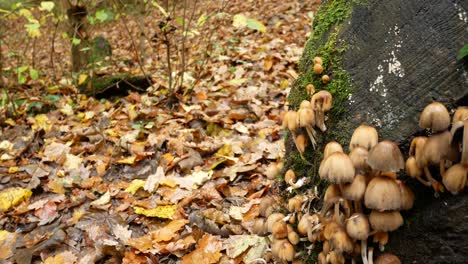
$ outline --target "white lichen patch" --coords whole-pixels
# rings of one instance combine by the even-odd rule
[[[377,69],[379,73],[374,82],[370,85],[369,91],[371,92],[375,92],[382,96],[382,97],[386,97],[387,93],[387,89],[388,90],[384,83],[383,78],[383,71],[384,73],[383,67],[380,63]]]
[[[454,6],[457,12],[457,14],[460,20],[465,23],[468,23],[468,17],[467,13],[464,8],[459,5],[455,2],[454,1]]]
[[[405,76],[404,71],[401,65],[401,63],[397,58],[394,51],[391,52],[391,57],[388,61],[388,72],[389,74],[393,74],[401,78]]]

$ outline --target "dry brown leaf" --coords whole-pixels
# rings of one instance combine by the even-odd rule
[[[152,237],[153,242],[169,241],[171,240],[178,235],[177,232],[189,222],[189,221],[185,219],[181,219],[179,220],[174,220],[162,228],[154,231],[151,231],[150,233]]]
[[[199,241],[195,250],[190,253],[186,255],[182,258],[182,264],[198,264],[202,263],[206,264],[217,263],[222,256],[220,252],[222,249],[222,243],[219,238],[216,237],[209,234],[205,234]]]

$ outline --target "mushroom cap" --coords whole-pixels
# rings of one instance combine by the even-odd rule
[[[364,214],[359,213],[355,213],[350,217],[346,220],[346,231],[351,238],[358,240],[365,240],[368,238],[370,231],[370,227],[368,219]]]
[[[467,120],[461,121],[458,122],[453,124],[451,131],[451,144],[457,146],[457,144],[461,144],[462,148],[461,155],[461,162],[467,164],[468,164],[468,118]]]
[[[338,228],[332,235],[330,239],[330,242],[332,250],[338,252],[336,253],[341,253],[345,252],[349,253],[353,251],[353,244],[351,239],[348,235],[343,228]]]
[[[406,161],[405,165],[405,169],[406,175],[407,175],[413,178],[418,178],[422,176],[423,175],[423,171],[422,169],[418,167],[416,159],[414,156],[410,156]]]
[[[314,73],[317,74],[321,74],[323,71],[323,66],[321,64],[315,63],[313,69]]]
[[[409,210],[413,207],[415,198],[415,196],[413,192],[406,184],[401,181],[397,180],[397,184],[398,184],[400,188],[401,198],[401,210]]]
[[[271,162],[266,168],[264,173],[268,179],[276,179],[280,174],[282,170],[284,165],[282,161],[277,161],[279,162]]]
[[[302,204],[304,200],[304,197],[301,195],[297,195],[288,200],[288,210],[291,212],[299,212],[301,209]]]
[[[268,217],[266,223],[267,230],[268,232],[272,232],[274,224],[278,221],[284,221],[282,220],[285,216],[285,215],[281,213],[273,213],[269,216]]]
[[[300,127],[313,126],[315,125],[315,116],[314,111],[310,108],[305,107],[299,109],[298,114],[299,125]],[[305,101],[303,102],[308,102],[309,104],[309,101]]]
[[[288,234],[287,225],[284,221],[277,221],[273,224],[272,231],[273,237],[276,239],[281,239],[286,238]]]
[[[373,178],[368,184],[364,198],[366,208],[382,211],[387,210],[399,210],[401,206],[401,197],[400,188],[394,179],[386,177],[379,176]]]
[[[399,211],[387,211],[381,212],[374,210],[372,210],[369,216],[369,221],[371,225],[372,229],[381,232],[389,232],[393,231],[397,229],[402,225],[403,225],[403,219]]]
[[[313,95],[311,101],[314,110],[323,111],[328,111],[331,109],[332,105],[332,97],[331,93],[325,90],[321,90]]]
[[[287,128],[291,131],[294,132],[299,128],[299,124],[298,115],[296,111],[289,110],[284,116],[283,119],[283,125],[282,123],[283,128]]]
[[[392,141],[385,140],[380,142],[376,145],[369,151],[368,158],[368,163],[372,169],[385,172],[396,172],[404,168],[404,161],[403,156],[398,146]]]
[[[351,152],[354,148],[359,146],[362,147],[368,151],[378,143],[378,133],[376,129],[374,127],[366,125],[361,125],[355,129],[353,133],[350,142],[349,149]]]
[[[314,56],[313,62],[314,64],[318,64],[322,65],[323,63],[322,58],[318,56],[316,56],[315,58]]]
[[[423,149],[428,139],[428,137],[423,136],[419,136],[412,139],[409,155],[410,156],[415,156],[415,158],[418,163],[422,160],[423,154]]]
[[[368,156],[368,150],[364,148],[359,146],[354,148],[353,149],[349,155],[350,159],[351,159],[356,170],[359,171],[365,172],[371,169],[367,162]]]
[[[321,179],[326,179],[331,182],[336,183],[345,183],[352,182],[354,178],[355,174],[355,170],[351,160],[345,153],[335,152],[329,156],[326,160],[322,161],[319,168],[319,174]]]
[[[310,101],[306,100],[303,100],[300,105],[299,109],[303,109],[305,108],[312,109],[312,105]]]
[[[330,202],[332,198],[341,197],[342,194],[340,189],[338,185],[334,184],[330,184],[327,188],[324,195],[324,204],[326,204]]]
[[[443,131],[445,132],[434,134],[429,137],[427,141],[424,145],[421,161],[418,161],[418,167],[423,168],[426,166],[433,164],[437,164],[448,155],[450,149],[451,133],[447,131]]]
[[[330,240],[334,233],[338,232],[338,230],[342,229],[342,226],[336,222],[334,221],[330,221],[332,222],[327,223],[324,228],[323,233],[325,240]]]
[[[399,258],[395,255],[389,253],[385,253],[381,255],[374,261],[374,264],[401,264],[401,262]]]
[[[285,176],[285,182],[290,185],[294,183],[296,180],[296,176],[293,170],[292,169],[288,169],[290,170],[286,171]]]
[[[324,160],[330,156],[331,154],[335,152],[339,152],[343,153],[343,151],[342,147],[339,143],[335,141],[331,141],[326,144],[324,151]]]
[[[354,179],[352,183],[350,183],[342,185],[342,187],[341,191],[344,198],[348,200],[355,201],[361,201],[364,197],[364,196],[366,189],[367,184],[365,175],[357,174]]]
[[[442,104],[438,102],[433,102],[426,106],[422,112],[420,116],[419,123],[420,128],[429,128],[434,132],[438,132],[446,130],[450,124],[450,115],[446,107]]]
[[[296,141],[298,149],[302,154],[303,152],[304,154],[305,150],[307,144],[307,140],[305,136],[306,135],[300,134],[296,136]]]
[[[459,163],[459,164],[454,165],[447,170],[443,178],[442,177],[442,181],[444,185],[447,189],[449,191],[453,194],[456,194],[463,190],[464,188],[467,184],[468,178],[467,180],[468,174],[468,165],[466,164]]]
[[[345,263],[345,259],[342,253],[338,253],[337,251],[330,251],[326,257],[326,263],[337,264]]]
[[[310,93],[308,94],[311,94],[315,93],[315,88],[313,84],[309,84],[306,86],[306,90]]]
[[[308,230],[312,228],[320,222],[318,215],[314,214],[313,215],[305,214],[299,221],[297,228],[299,233],[304,236],[308,234]]]
[[[326,75],[326,74],[322,76],[321,79],[323,84],[327,84],[328,83],[330,79],[329,75]]]
[[[260,215],[264,217],[268,217],[273,211],[275,203],[275,201],[272,197],[268,196],[266,196],[262,198],[259,205],[259,209]]]
[[[280,240],[276,240],[273,242],[272,249],[272,253],[273,255],[281,260],[286,261],[293,261],[295,253],[294,247],[287,239],[284,239]]]
[[[468,118],[468,107],[466,106],[461,106],[459,107],[458,107],[453,116],[452,123],[453,124],[454,124],[460,121],[467,120]]]
[[[290,231],[287,236],[289,241],[292,245],[294,245],[298,244],[300,239],[299,235],[295,232],[294,231]]]
[[[266,234],[265,219],[263,218],[255,218],[252,227],[252,233],[262,236]]]

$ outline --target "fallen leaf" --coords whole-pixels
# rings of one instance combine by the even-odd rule
[[[136,179],[135,178],[125,190],[125,192],[127,192],[133,195],[141,188],[145,186],[145,182],[144,180]]]
[[[32,194],[32,191],[28,189],[24,189],[19,187],[13,187],[15,188],[10,188],[2,191],[1,193],[0,191],[0,213],[2,213],[6,211],[20,203],[30,198]]]
[[[144,215],[148,217],[156,217],[168,219],[172,219],[173,216],[177,208],[177,205],[161,205],[156,208],[152,209],[147,209],[140,207],[136,206],[134,207],[135,213]]]
[[[197,244],[196,249],[182,258],[182,264],[198,264],[202,263],[206,264],[217,263],[222,256],[220,252],[222,249],[222,244],[220,240],[215,236],[209,234],[205,234],[199,241]]]
[[[17,234],[13,232],[13,233],[4,230],[0,230],[0,260],[3,260],[8,258],[12,256],[13,254],[13,249],[15,248],[16,238]]]
[[[165,176],[163,167],[159,166],[158,166],[156,171],[155,173],[150,175],[145,182],[144,189],[150,193],[153,193],[154,191],[161,182],[166,178]]]
[[[188,220],[184,219],[180,219],[178,220],[174,220],[169,223],[165,226],[164,227],[154,231],[151,231],[152,238],[154,242],[170,241],[171,240],[175,237],[177,236],[177,232],[189,222]]]
[[[90,203],[91,206],[94,207],[99,207],[105,205],[109,203],[111,199],[111,196],[109,191],[108,191],[104,194],[98,199]]]

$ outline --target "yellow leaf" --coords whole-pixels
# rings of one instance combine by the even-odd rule
[[[16,240],[16,233],[11,233],[7,231],[3,230],[0,230],[0,260],[4,260],[12,256],[13,254],[13,247],[15,246]]]
[[[2,213],[8,210],[14,206],[25,200],[27,200],[32,194],[31,190],[18,187],[14,187],[16,188],[10,188],[5,190],[0,193],[0,213]]]
[[[54,180],[49,180],[47,187],[50,188],[51,191],[58,194],[65,194],[65,190],[62,181]]]
[[[132,156],[130,157],[118,160],[117,163],[122,164],[126,164],[131,165],[135,163],[136,157],[137,156]]]
[[[80,74],[79,77],[78,81],[78,85],[81,85],[82,84],[87,80],[88,76],[89,75],[84,74]]]
[[[9,118],[6,120],[5,119],[5,123],[9,125],[14,126],[16,125],[16,123],[13,119]]]
[[[49,120],[46,114],[39,114],[34,117],[35,121],[35,123],[36,124],[32,125],[32,129],[35,130],[42,129],[47,132],[50,130],[51,126],[49,123]]]
[[[240,79],[233,79],[228,82],[231,85],[235,86],[239,86],[241,85],[249,79],[245,78],[242,78]]]
[[[233,17],[233,26],[237,28],[240,28],[247,27],[253,30],[256,30],[261,32],[264,33],[266,32],[266,28],[264,24],[257,20],[252,18],[249,18],[242,14],[238,14]]]
[[[55,256],[49,257],[42,263],[45,264],[63,264],[67,263],[65,261],[65,257],[62,255],[57,255]]]
[[[19,168],[16,166],[12,167],[11,166],[8,170],[8,173],[12,174],[18,172]]]
[[[145,181],[144,180],[136,179],[135,178],[125,190],[125,192],[127,192],[133,195],[141,188],[145,185]]]
[[[136,206],[134,207],[135,213],[144,215],[148,217],[156,217],[168,219],[172,219],[173,216],[176,211],[177,207],[177,205],[161,205],[156,208],[152,209],[147,209],[140,207]]]

